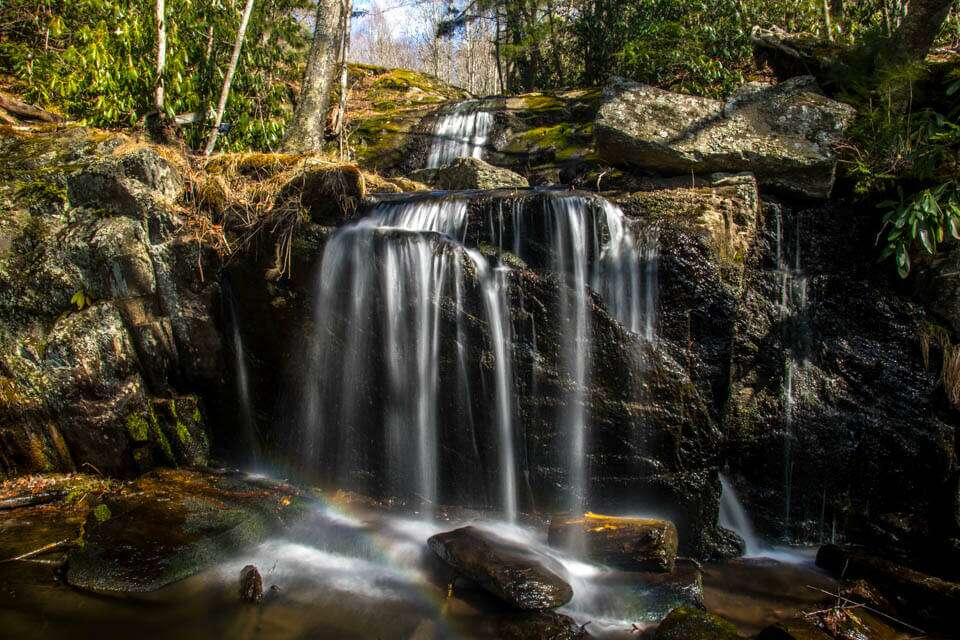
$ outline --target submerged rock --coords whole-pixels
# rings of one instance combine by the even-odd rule
[[[514,614],[500,618],[496,625],[497,637],[503,640],[583,640],[590,637],[586,630],[579,625],[571,617],[555,612],[539,612],[533,613]]]
[[[475,527],[470,526],[433,536],[427,541],[432,551],[455,570],[514,607],[526,610],[539,610],[555,608],[567,604],[573,597],[572,587],[559,575],[563,568],[544,557]]]
[[[457,190],[515,188],[523,188],[530,187],[527,179],[513,171],[495,166],[476,158],[458,158],[448,165],[435,169],[424,169],[413,172],[410,176],[415,180],[424,182],[439,189],[448,190]]]
[[[780,622],[765,628],[761,632],[756,638],[756,640],[828,640],[834,636],[826,633],[818,627],[805,619]]]
[[[607,565],[624,569],[673,572],[678,546],[677,530],[673,523],[665,520],[606,516],[589,513],[581,517],[556,519],[551,522],[548,539],[551,545],[575,551],[580,550],[591,560]]]
[[[197,572],[213,563],[223,560],[243,547],[260,542],[271,532],[290,522],[305,502],[291,486],[276,483],[250,482],[243,475],[190,471],[158,471],[146,475],[118,495],[111,497],[88,517],[78,544],[69,555],[66,579],[71,586],[102,593],[132,593],[153,591]]]
[[[634,166],[645,170],[674,174],[751,171],[763,185],[810,198],[827,198],[831,194],[835,176],[836,159],[829,147],[842,134],[855,115],[853,108],[822,96],[813,77],[802,76],[774,86],[753,83],[743,87],[727,102],[675,93],[615,77],[604,91],[604,101],[595,123],[598,152],[603,159],[614,164]]]
[[[671,612],[659,625],[654,636],[654,640],[737,640],[741,638],[736,629],[731,623],[715,615],[705,611],[688,607],[679,607]]]

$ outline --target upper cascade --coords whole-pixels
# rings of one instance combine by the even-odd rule
[[[446,166],[458,158],[465,157],[481,159],[484,147],[493,128],[494,114],[487,109],[483,100],[468,100],[454,105],[440,116],[434,130],[434,138],[427,161],[427,169],[433,169]]]

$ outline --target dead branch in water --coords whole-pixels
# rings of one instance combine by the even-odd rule
[[[27,560],[41,554],[55,550],[70,543],[73,538],[69,538],[57,542],[51,543],[42,547],[16,557],[10,558],[0,561],[0,563],[4,563]]]
[[[838,606],[825,611],[830,611],[838,609],[844,611],[858,608],[862,608],[885,618],[893,622],[909,629],[917,632],[924,636],[927,635],[925,631],[921,629],[876,609],[864,603],[859,603],[844,596],[839,593],[835,593],[810,585],[804,585],[809,589],[837,598]],[[811,616],[823,612],[812,612],[804,615]],[[841,601],[848,604],[839,605]]]

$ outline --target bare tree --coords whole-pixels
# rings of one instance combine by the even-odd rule
[[[313,40],[308,58],[300,95],[292,120],[288,128],[282,147],[286,152],[312,152],[321,150],[325,140],[326,118],[337,65],[338,48],[341,38],[340,32],[343,22],[344,0],[318,0],[315,19]]]
[[[215,148],[223,116],[227,103],[232,82],[237,66],[250,17],[253,9],[254,0],[247,0],[243,13],[227,71],[224,78],[224,82],[222,87],[213,125],[209,133],[204,153],[209,156]]]

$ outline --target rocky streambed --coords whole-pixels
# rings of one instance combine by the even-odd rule
[[[608,637],[717,638],[906,637],[949,630],[957,597],[957,412],[945,395],[938,364],[952,344],[953,247],[902,287],[873,266],[876,215],[835,192],[835,143],[854,114],[803,77],[774,87],[748,85],[723,104],[616,80],[604,91],[490,101],[493,131],[476,156],[415,174],[399,160],[423,157],[422,135],[410,137],[408,150],[375,163],[386,178],[353,164],[274,154],[228,154],[204,164],[132,137],[74,126],[0,127],[0,424],[2,609],[12,632],[61,638],[86,623],[95,635],[271,637],[522,638]],[[743,539],[720,522],[721,470],[766,543],[822,547],[817,558],[741,559]],[[332,275],[323,280],[325,255],[330,247],[354,251]],[[211,468],[233,464],[297,479],[292,483]],[[429,132],[442,112],[417,125]]]

